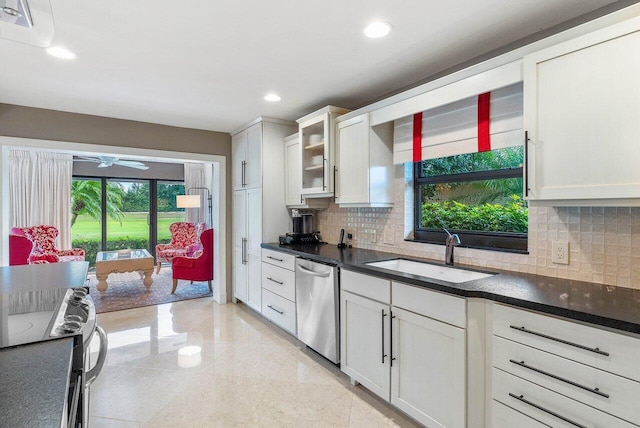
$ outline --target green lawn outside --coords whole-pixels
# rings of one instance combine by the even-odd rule
[[[107,223],[107,232],[108,240],[124,238],[148,238],[149,232],[149,227],[147,223],[147,213],[123,213],[122,223],[109,219]],[[79,239],[101,239],[101,223],[86,215],[83,215],[78,217],[71,229],[72,240]],[[184,212],[165,212],[163,213],[158,213],[158,241],[169,241],[171,237],[169,230],[170,223],[184,221]]]

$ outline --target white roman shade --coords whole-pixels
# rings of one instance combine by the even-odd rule
[[[422,112],[422,160],[437,158],[474,152],[478,152],[478,96],[474,96],[439,107]],[[521,82],[490,91],[490,104],[489,129],[491,149],[495,149],[519,145],[523,145],[523,86]],[[413,132],[414,116],[412,115],[394,121],[394,164],[413,162]]]

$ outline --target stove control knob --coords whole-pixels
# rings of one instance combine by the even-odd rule
[[[81,297],[85,297],[88,293],[87,289],[83,287],[77,287],[72,289],[73,291],[73,295],[76,296]]]
[[[60,334],[67,334],[76,333],[80,331],[82,327],[80,323],[75,321],[65,321],[63,324],[56,329]]]
[[[83,318],[81,316],[74,314],[66,314],[64,318],[65,322],[71,321],[72,322],[81,323],[83,322]]]

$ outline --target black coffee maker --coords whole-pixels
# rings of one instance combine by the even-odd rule
[[[314,219],[313,214],[308,214],[306,213],[302,214],[297,210],[293,208],[292,215],[293,233],[288,233],[285,235],[279,237],[280,244],[313,244],[322,243],[321,237],[314,227]]]
[[[298,214],[292,216],[293,226],[293,234],[309,234],[315,232],[314,227],[313,220],[313,214]]]

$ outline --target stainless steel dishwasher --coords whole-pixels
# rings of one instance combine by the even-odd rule
[[[339,363],[340,354],[339,349],[339,291],[338,270],[337,266],[324,264],[304,259],[297,258],[295,274],[296,294],[296,308],[298,327],[298,338],[308,346],[334,363]]]

